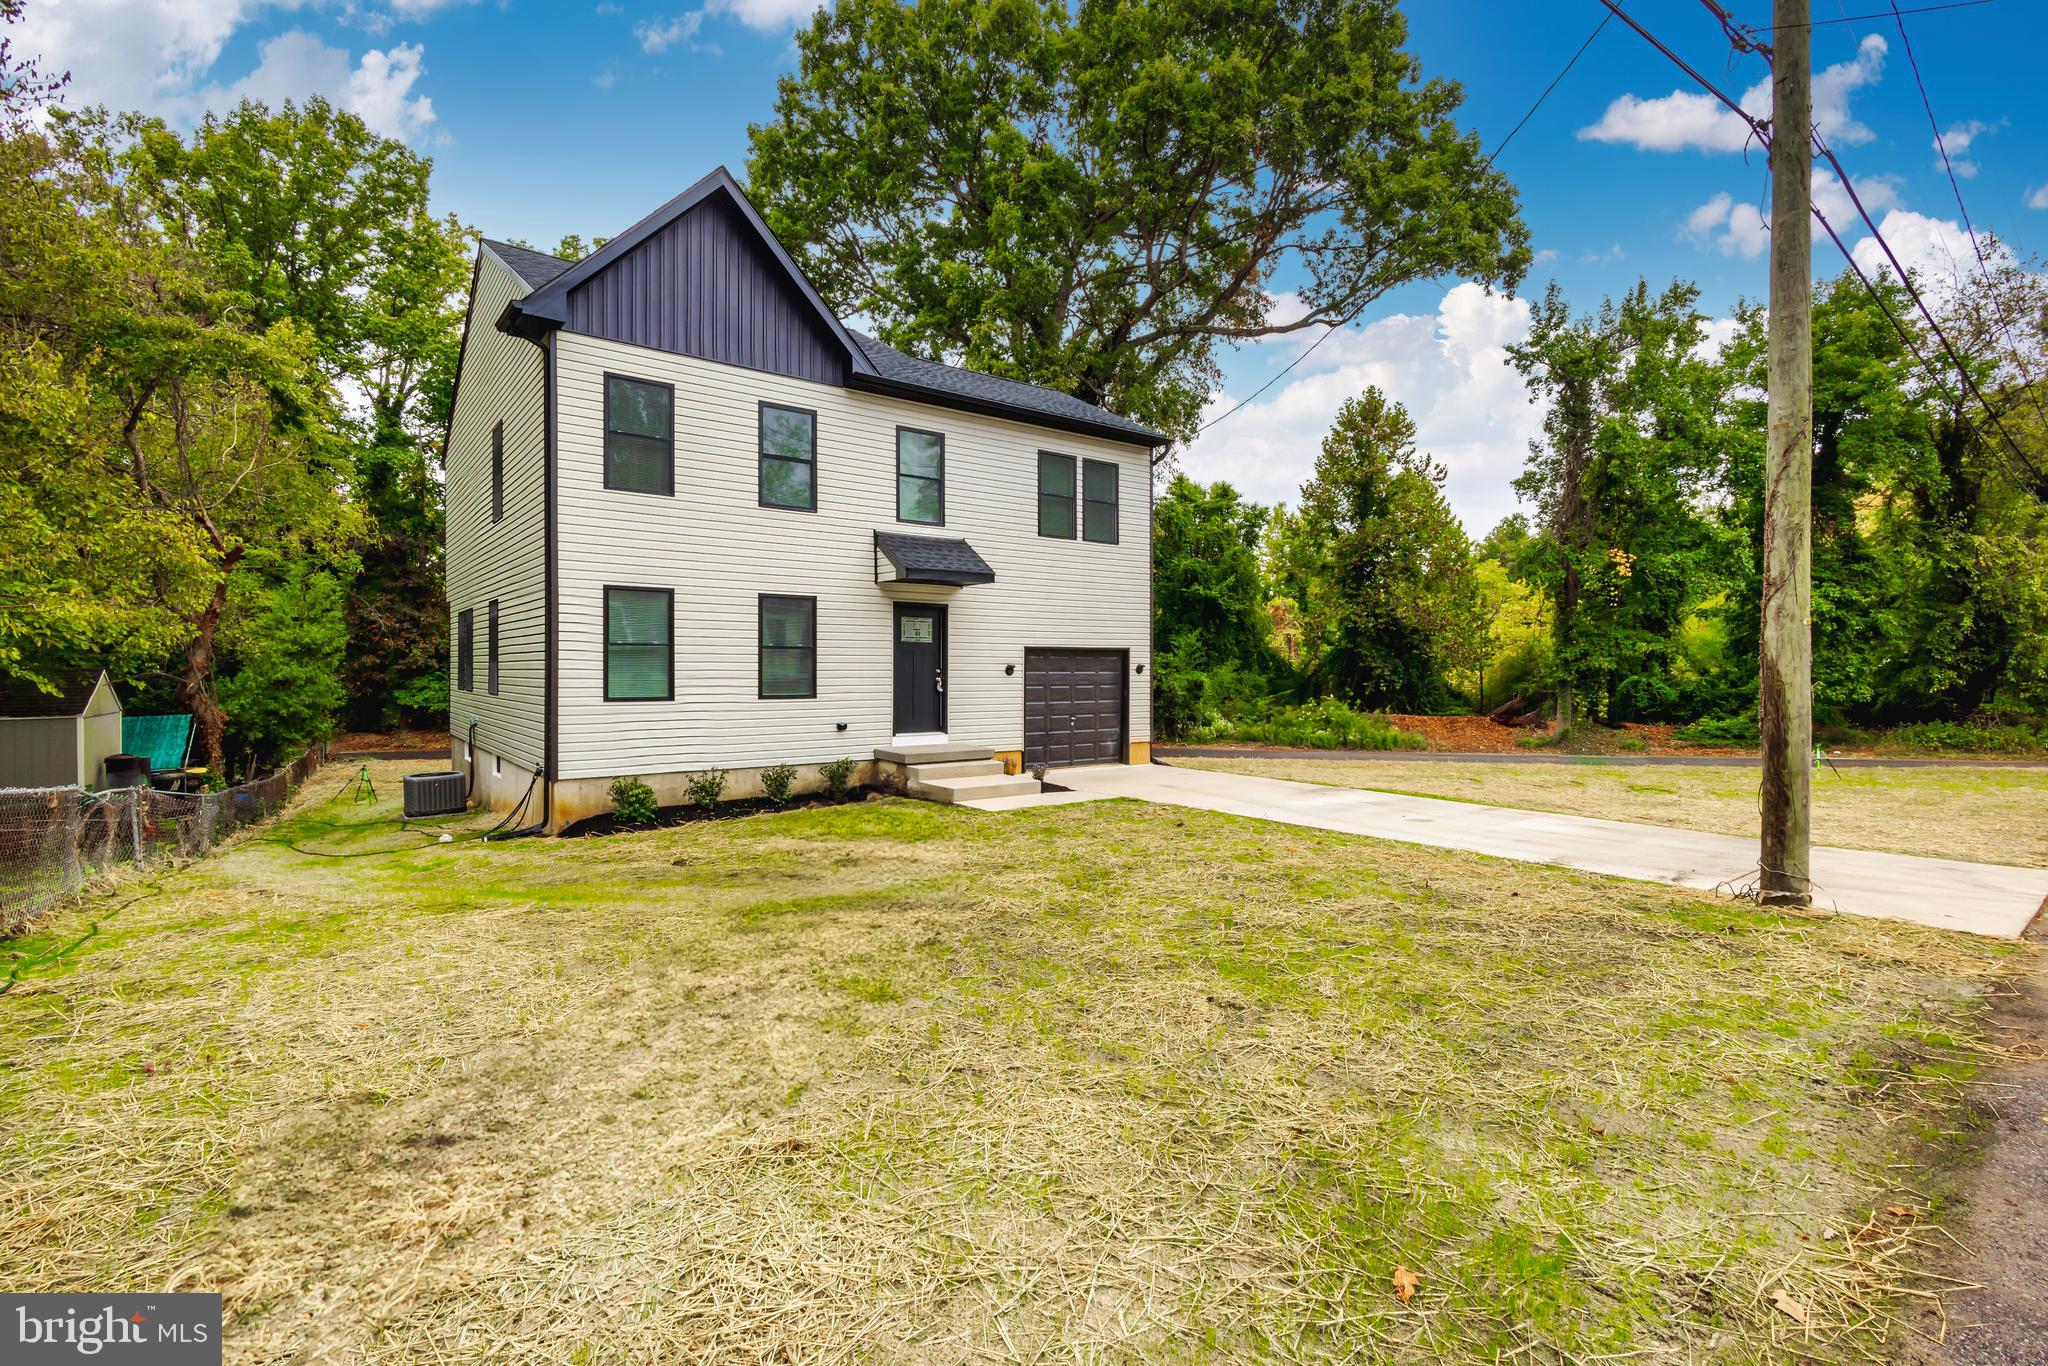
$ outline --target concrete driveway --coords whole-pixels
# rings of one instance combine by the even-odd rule
[[[1448,848],[1708,891],[1731,892],[1754,884],[1758,846],[1751,839],[1656,826],[1156,765],[1082,767],[1059,772],[1057,782],[1078,792],[1130,798],[1434,847]],[[2017,938],[2048,900],[2048,870],[1817,846],[1812,857],[1815,905],[1844,913],[1890,919],[2002,938]]]

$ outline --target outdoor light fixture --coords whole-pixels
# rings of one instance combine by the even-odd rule
[[[1016,671],[1016,666],[1013,662],[1005,665],[1004,671],[1006,676],[1014,675]]]
[[[848,729],[849,723],[842,721],[834,724],[837,732],[844,732]]]
[[[1142,662],[1135,665],[1135,673],[1142,675],[1145,671],[1146,665]]]

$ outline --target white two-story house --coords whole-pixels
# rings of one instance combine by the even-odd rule
[[[637,775],[673,804],[694,772],[725,769],[728,797],[756,794],[762,768],[797,765],[799,790],[816,785],[818,764],[936,746],[985,748],[1013,774],[1026,766],[1145,761],[1149,755],[1151,464],[1164,436],[1066,394],[910,357],[849,329],[831,312],[725,170],[717,170],[578,263],[487,240],[478,252],[447,445],[446,553],[453,753],[481,803],[508,810],[521,803],[549,830],[609,809],[612,778]]]

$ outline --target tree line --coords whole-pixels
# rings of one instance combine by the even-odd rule
[[[1416,447],[1414,422],[1375,388],[1343,405],[1294,508],[1254,506],[1229,487],[1175,477],[1156,505],[1157,717],[1165,734],[1193,734],[1285,702],[1328,697],[1359,708],[1412,712],[1540,709],[1560,722],[1702,721],[1713,737],[1744,740],[1754,728],[1761,581],[1766,334],[1763,308],[1738,306],[1731,339],[1711,346],[1696,287],[1680,282],[1655,292],[1644,282],[1591,313],[1575,313],[1554,285],[1533,309],[1531,331],[1509,360],[1549,408],[1514,487],[1527,508],[1472,542],[1443,498],[1444,469]],[[1824,719],[1849,726],[1964,720],[1989,711],[2048,714],[2048,415],[2037,378],[2048,332],[2048,282],[1994,245],[1981,272],[1956,280],[1938,319],[1983,396],[1925,363],[1943,351],[1897,280],[1844,274],[1819,289],[1815,304],[1814,608],[1815,706]]]

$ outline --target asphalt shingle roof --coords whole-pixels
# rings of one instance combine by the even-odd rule
[[[76,717],[83,713],[97,685],[99,671],[79,671],[54,678],[60,690],[56,695],[45,692],[34,683],[9,675],[0,675],[0,718],[33,718]]]
[[[965,539],[917,536],[894,532],[877,531],[875,535],[877,546],[905,577],[914,581],[964,584],[994,581],[994,571]]]
[[[853,329],[847,329],[883,379],[942,395],[949,395],[1112,428],[1161,444],[1167,439],[1136,422],[1060,391],[913,357]]]
[[[850,328],[846,330],[881,379],[900,388],[916,390],[943,404],[948,400],[1012,410],[1021,420],[1029,421],[1033,415],[1127,434],[1145,444],[1164,444],[1168,439],[1134,421],[1060,391],[911,356]],[[540,289],[572,268],[577,263],[500,241],[485,239],[483,243],[523,280],[530,291]]]
[[[511,244],[484,238],[484,245],[503,260],[526,284],[530,290],[542,287],[573,267],[576,263],[551,255]]]

